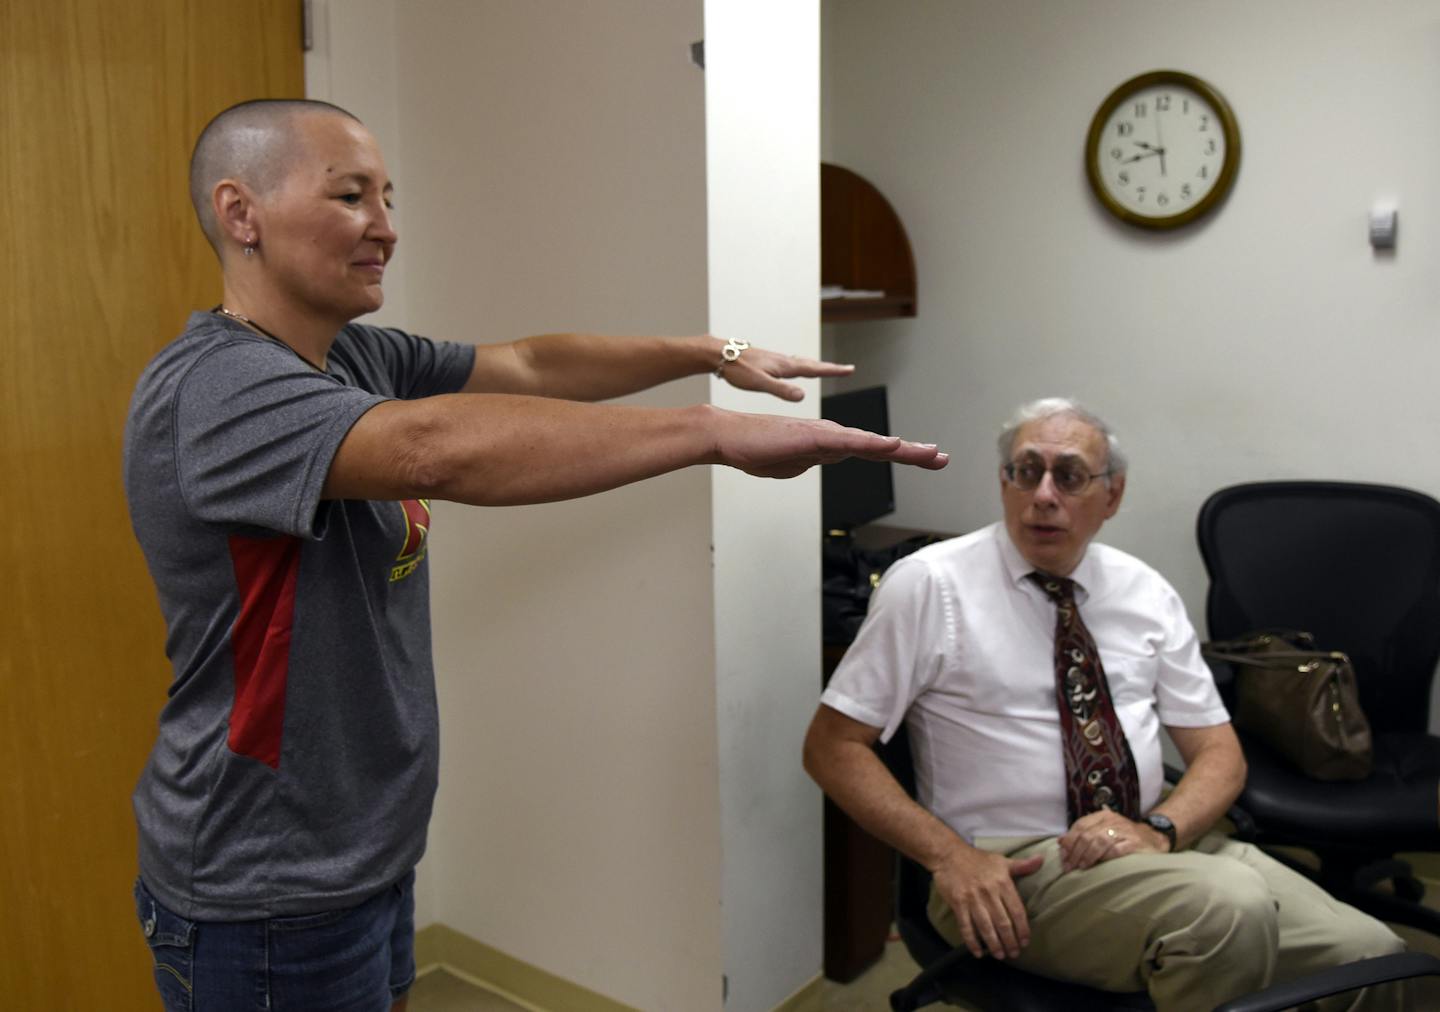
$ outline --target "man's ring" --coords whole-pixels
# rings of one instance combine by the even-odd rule
[[[1112,827],[1107,829],[1107,836],[1113,840],[1117,834],[1115,829]]]

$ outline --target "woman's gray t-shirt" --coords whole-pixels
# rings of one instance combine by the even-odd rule
[[[354,905],[402,877],[422,855],[437,778],[438,725],[431,654],[427,564],[428,501],[321,500],[332,457],[353,424],[378,402],[458,392],[471,371],[474,349],[354,323],[338,334],[322,374],[285,346],[215,314],[195,313],[184,334],[154,357],[137,384],[125,430],[124,480],[133,526],[160,596],[173,677],[155,745],[134,794],[143,880],[162,903],[192,920],[243,920],[317,912]]]

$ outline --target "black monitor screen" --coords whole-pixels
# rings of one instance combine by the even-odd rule
[[[892,513],[895,507],[893,485],[892,464],[888,462],[849,459],[836,463],[822,465],[822,522],[825,530],[849,530]],[[860,428],[886,435],[890,434],[885,386],[879,386],[822,397],[821,416],[843,425]]]

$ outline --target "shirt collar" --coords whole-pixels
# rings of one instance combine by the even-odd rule
[[[1008,529],[1002,521],[997,523],[999,548],[1003,565],[1008,578],[1014,586],[1030,587],[1040,593],[1044,593],[1026,578],[1029,574],[1036,571],[1034,566],[1025,560],[1009,536]],[[1088,545],[1081,560],[1069,577],[1076,584],[1078,601],[1088,597],[1098,575],[1096,563]]]

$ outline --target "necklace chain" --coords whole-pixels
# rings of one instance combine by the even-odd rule
[[[323,373],[325,369],[316,365],[280,338],[253,320],[244,315],[231,311],[222,304],[219,304],[211,311],[235,320],[253,329],[271,340],[284,346],[313,369]]]
[[[250,326],[257,326],[249,318],[241,314],[230,311],[223,304],[216,307],[215,312],[239,321]]]

